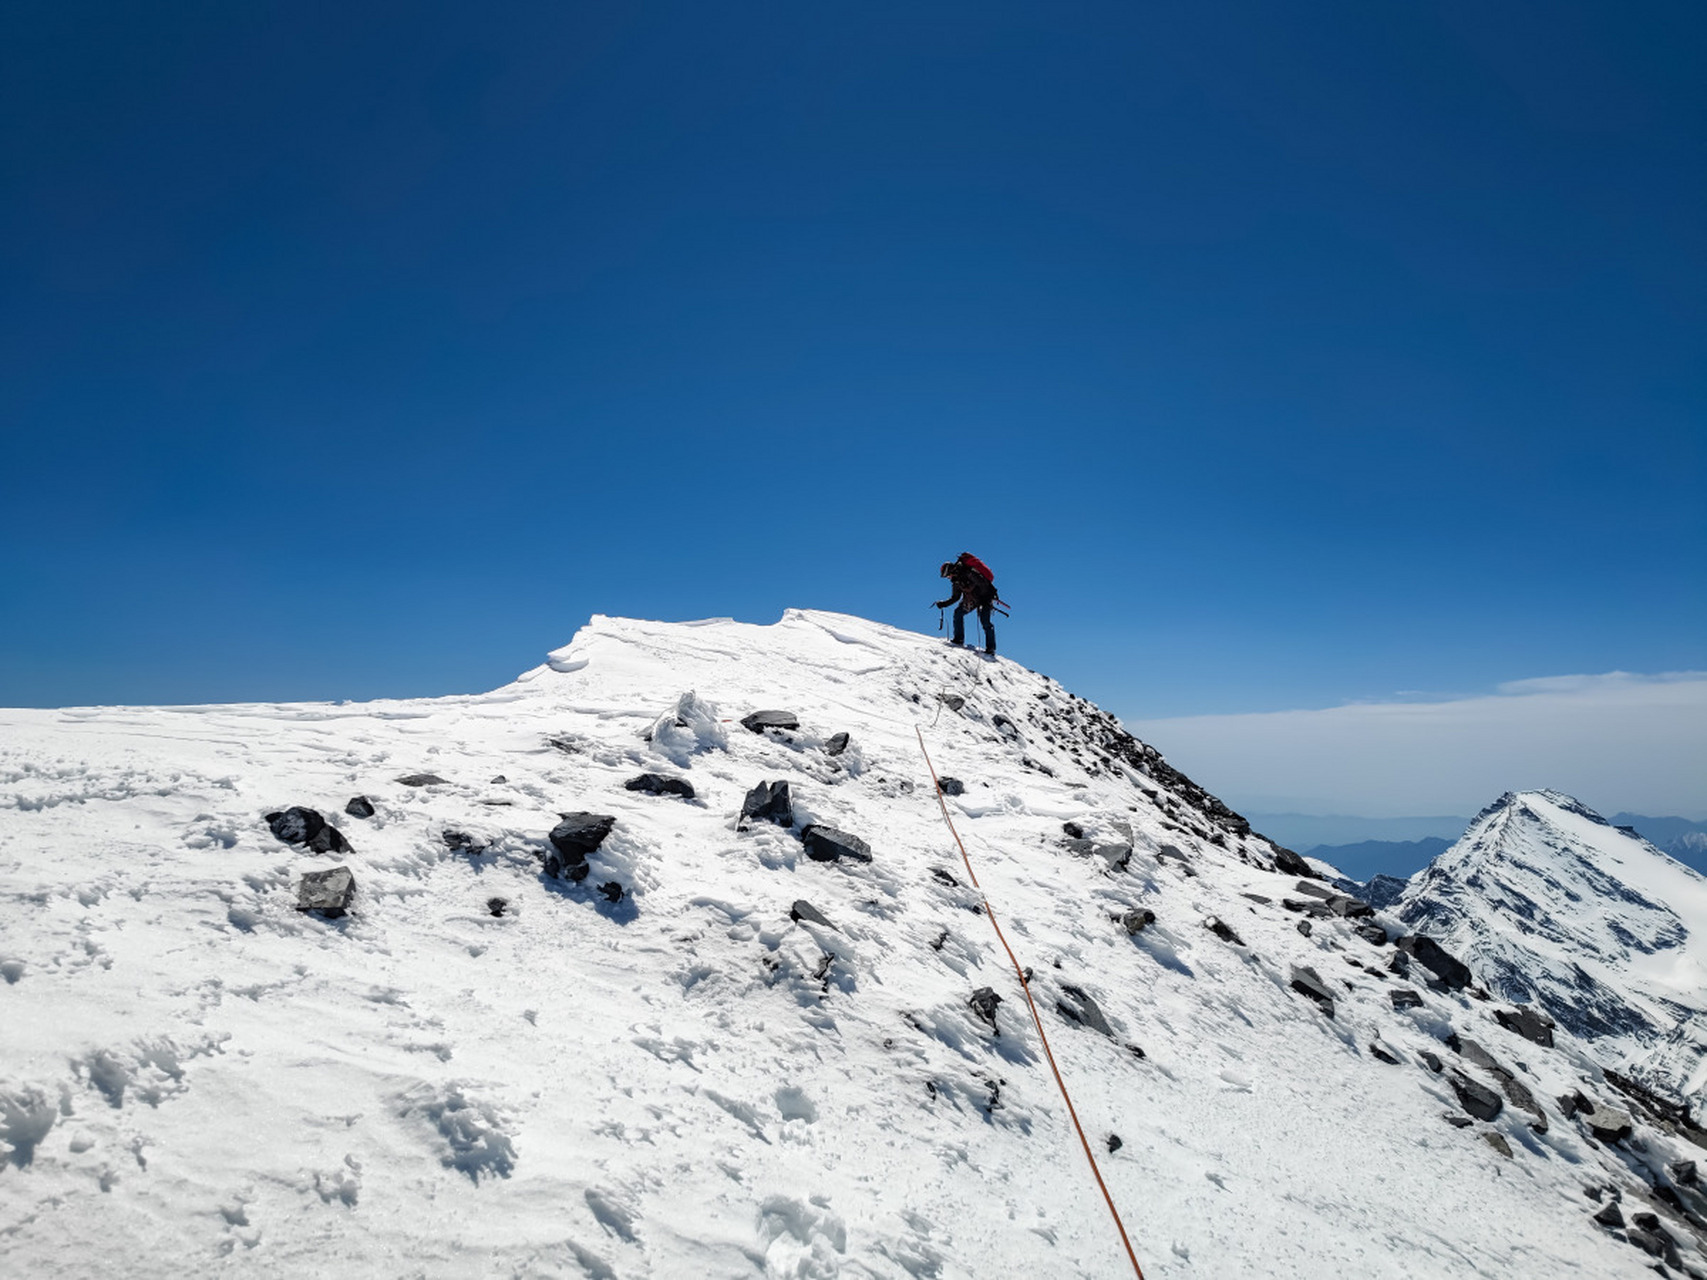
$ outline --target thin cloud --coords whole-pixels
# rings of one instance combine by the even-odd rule
[[[1327,709],[1139,721],[1134,729],[1199,782],[1231,801],[1257,810],[1358,813],[1373,816],[1474,811],[1505,790],[1546,786],[1570,792],[1600,809],[1693,815],[1707,810],[1707,671],[1648,674],[1620,672],[1542,677],[1505,682],[1490,694],[1425,701],[1365,702]]]

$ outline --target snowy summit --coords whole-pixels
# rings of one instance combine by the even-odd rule
[[[1699,1131],[1619,1088],[1569,1027],[1491,998],[1455,955],[1270,842],[1095,707],[1027,669],[848,616],[792,611],[774,626],[596,619],[543,665],[488,695],[361,704],[0,711],[0,1269],[7,1274],[678,1277],[1113,1277],[1133,1274],[1028,1012],[1027,988],[1134,1251],[1149,1277],[1418,1277],[1707,1275],[1692,1224],[1707,1210],[1693,1172]],[[920,734],[978,883],[946,824]],[[1016,974],[991,927],[994,913],[1026,973]]]

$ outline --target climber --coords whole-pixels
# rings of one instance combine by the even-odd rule
[[[956,560],[941,565],[940,575],[950,581],[953,591],[947,599],[935,602],[933,607],[942,609],[955,604],[951,644],[964,647],[964,620],[967,613],[976,611],[985,637],[985,653],[992,656],[997,652],[991,613],[998,600],[992,573],[983,562],[970,553],[963,552]]]

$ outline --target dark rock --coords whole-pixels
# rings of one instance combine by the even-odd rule
[[[1306,880],[1301,880],[1294,885],[1295,890],[1316,897],[1325,901],[1339,896],[1343,896],[1327,885]]]
[[[948,693],[938,693],[937,700],[951,711],[958,712],[965,706],[965,698],[959,695]]]
[[[1469,1128],[1475,1123],[1470,1117],[1453,1113],[1446,1113],[1442,1116],[1448,1123],[1456,1128]]]
[[[1634,1226],[1650,1232],[1663,1232],[1659,1217],[1651,1212],[1642,1211],[1634,1213],[1631,1220]]]
[[[1121,922],[1129,935],[1135,935],[1154,922],[1156,918],[1155,914],[1152,910],[1134,908],[1121,917]]]
[[[1387,967],[1389,971],[1401,977],[1410,977],[1411,961],[1409,956],[1402,951],[1396,950],[1389,957]]]
[[[305,873],[298,885],[297,911],[318,913],[330,919],[345,915],[353,898],[355,887],[353,875],[348,867],[342,866],[326,870]]]
[[[1157,861],[1172,859],[1177,861],[1184,865],[1189,866],[1189,859],[1183,851],[1171,843],[1164,843],[1159,846],[1156,852]]]
[[[834,930],[836,927],[812,905],[804,900],[796,900],[791,907],[790,916],[791,920],[798,923],[804,921]]]
[[[547,874],[578,881],[585,879],[588,873],[587,855],[597,850],[612,830],[616,821],[615,816],[580,812],[562,814],[562,820],[550,833],[548,837],[554,852],[547,856],[545,866]]]
[[[350,799],[343,810],[348,815],[362,819],[371,818],[375,813],[375,808],[369,799],[364,796],[357,796]]]
[[[1057,1001],[1057,1010],[1070,1021],[1113,1038],[1114,1032],[1092,997],[1076,985],[1062,984],[1061,990],[1066,999]]]
[[[1393,1065],[1400,1065],[1400,1059],[1386,1046],[1379,1041],[1373,1041],[1369,1046],[1370,1053],[1380,1061]]]
[[[1484,1132],[1481,1136],[1493,1149],[1509,1159],[1513,1154],[1508,1141],[1503,1135],[1496,1132]]]
[[[1581,1117],[1595,1138],[1602,1142],[1611,1144],[1629,1137],[1633,1131],[1632,1120],[1627,1114],[1605,1106],[1600,1106]]]
[[[1682,1261],[1673,1239],[1659,1224],[1657,1218],[1650,1214],[1637,1214],[1632,1216],[1634,1225],[1627,1231],[1626,1237],[1631,1244],[1642,1249],[1652,1257],[1660,1258],[1668,1265],[1681,1269]],[[1651,1220],[1652,1225],[1645,1225],[1645,1220]]]
[[[487,842],[471,834],[457,830],[445,830],[442,834],[442,838],[447,848],[454,852],[463,852],[478,854],[484,851],[488,846]]]
[[[1561,1112],[1566,1119],[1571,1119],[1579,1113],[1589,1113],[1596,1109],[1595,1105],[1582,1095],[1579,1090],[1570,1094],[1559,1095],[1555,1100]]]
[[[965,793],[965,784],[959,779],[943,775],[937,782],[943,795],[948,796],[959,796]]]
[[[501,774],[491,778],[489,785],[497,785],[507,783],[507,777]]]
[[[742,719],[743,726],[753,732],[761,734],[770,729],[783,730],[795,730],[799,728],[798,717],[792,712],[776,710],[761,710],[750,714]]]
[[[1333,995],[1313,967],[1294,965],[1291,970],[1291,989],[1315,1002],[1330,1019],[1334,1018],[1335,1003]]]
[[[1696,1162],[1692,1160],[1684,1160],[1667,1166],[1667,1171],[1670,1176],[1679,1186],[1694,1187],[1698,1185],[1699,1176]]]
[[[1438,1074],[1442,1073],[1444,1065],[1441,1059],[1432,1051],[1419,1051],[1418,1055],[1433,1073]]]
[[[1275,845],[1274,868],[1278,873],[1311,878],[1319,878],[1319,874],[1301,857],[1293,851],[1282,846]]]
[[[344,853],[353,851],[346,839],[315,810],[294,806],[286,810],[265,815],[265,819],[275,837],[289,844],[300,844],[317,853]]]
[[[1491,1089],[1461,1072],[1455,1070],[1448,1076],[1448,1080],[1463,1110],[1478,1119],[1490,1122],[1499,1115],[1504,1106],[1499,1095]]]
[[[1106,1139],[1107,1149],[1111,1154],[1121,1149],[1124,1144],[1121,1138],[1116,1134],[1111,1133]]]
[[[975,1014],[999,1034],[996,1019],[996,1010],[1002,999],[991,987],[982,987],[974,991],[969,1001],[969,1005]]]
[[[1357,899],[1343,895],[1335,895],[1327,900],[1326,905],[1331,913],[1342,918],[1353,919],[1368,917],[1374,915],[1374,909],[1367,903]],[[1385,932],[1383,931],[1383,945],[1385,941]]]
[[[1373,945],[1379,947],[1386,945],[1389,940],[1389,936],[1384,928],[1371,922],[1354,926],[1355,932],[1362,938]]]
[[[1301,920],[1296,923],[1296,928],[1299,933],[1307,938],[1311,936],[1313,932],[1313,926],[1309,920]]]
[[[793,817],[790,784],[786,781],[760,783],[747,793],[742,806],[742,819],[768,821],[787,828],[793,826]]]
[[[1688,1212],[1684,1205],[1682,1198],[1675,1188],[1662,1184],[1654,1186],[1654,1197],[1664,1203],[1680,1214],[1687,1216]]]
[[[621,902],[625,892],[623,887],[619,882],[609,881],[598,886],[598,891],[609,903],[614,904]]]
[[[849,744],[850,738],[849,734],[845,732],[838,732],[830,737],[826,742],[824,748],[826,754],[832,757],[840,756],[846,749]]]
[[[863,840],[834,828],[813,823],[802,831],[801,838],[810,859],[817,861],[833,861],[843,858],[870,863],[872,859],[870,848]]]
[[[932,876],[940,883],[949,887],[959,887],[959,882],[951,873],[943,869],[934,867],[930,869]]]
[[[1078,823],[1069,821],[1062,824],[1062,830],[1067,837],[1074,839],[1083,839],[1085,834],[1083,829]]]
[[[446,785],[446,780],[431,773],[419,773],[402,776],[396,780],[399,784],[414,787],[436,785]]]
[[[1617,1203],[1608,1203],[1593,1215],[1593,1221],[1607,1228],[1624,1228],[1625,1220]]]
[[[495,896],[487,900],[486,906],[490,915],[494,917],[504,917],[509,904],[508,900],[502,897]]]
[[[1402,988],[1397,988],[1389,992],[1390,1000],[1394,1011],[1401,1011],[1405,1009],[1422,1007],[1424,1003],[1420,993],[1410,989]]]
[[[1237,946],[1244,946],[1242,940],[1233,929],[1216,917],[1212,916],[1205,921],[1205,927],[1224,941]]]
[[[1494,1016],[1500,1025],[1539,1045],[1550,1047],[1554,1045],[1553,1028],[1555,1024],[1553,1019],[1540,1011],[1525,1006],[1514,1010],[1495,1010]]]
[[[1105,860],[1110,871],[1118,872],[1124,870],[1128,865],[1133,852],[1133,847],[1130,843],[1121,842],[1093,847],[1092,854]]]
[[[1467,966],[1447,952],[1432,938],[1419,934],[1402,937],[1396,943],[1397,947],[1433,973],[1450,989],[1461,990],[1471,985],[1472,975]]]
[[[1082,856],[1090,856],[1096,848],[1094,841],[1087,838],[1078,838],[1070,837],[1063,840],[1063,845],[1072,853]]]
[[[1505,1076],[1511,1073],[1475,1040],[1458,1037],[1455,1033],[1448,1037],[1448,1046],[1470,1062],[1498,1076]]]
[[[1272,905],[1272,899],[1263,895],[1245,892],[1241,894],[1242,897],[1262,905]]]
[[[625,790],[657,796],[672,795],[687,799],[693,799],[695,795],[695,787],[684,779],[653,773],[644,773],[624,783]]]
[[[1543,1125],[1541,1132],[1545,1132],[1545,1113],[1527,1086],[1514,1076],[1502,1075],[1501,1082],[1507,1098],[1512,1104],[1540,1118]]]

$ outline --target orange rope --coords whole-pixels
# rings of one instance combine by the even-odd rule
[[[1143,1280],[1143,1273],[1112,1197],[1102,1177],[1096,1160],[1053,1055],[1040,1017],[1023,970],[1002,931],[987,896],[983,894],[965,847],[950,817],[941,787],[923,740],[922,732],[915,724],[915,731],[932,777],[942,815],[958,846],[972,884],[979,890],[985,912],[1012,964],[1026,999],[1051,1069],[1073,1123],[1099,1189],[1103,1195],[1137,1279]]]

